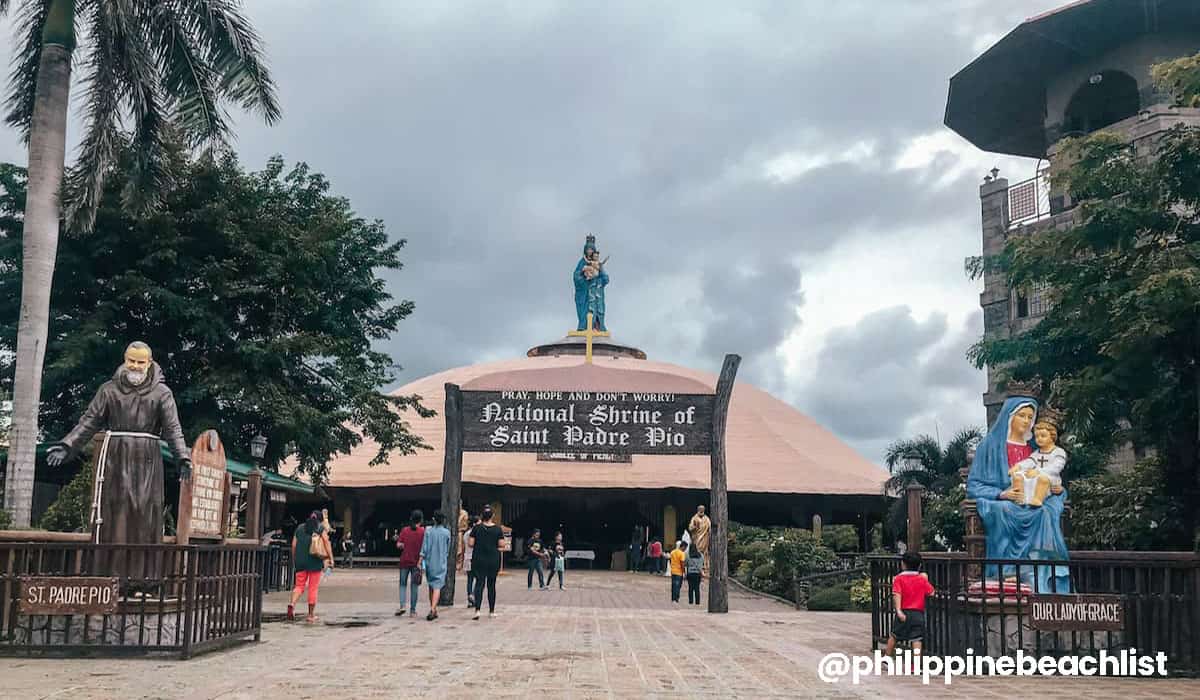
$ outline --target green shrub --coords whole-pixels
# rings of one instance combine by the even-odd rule
[[[833,551],[826,547],[808,530],[787,529],[772,544],[772,555],[776,571],[790,582],[792,575],[802,576],[826,570],[831,567],[837,558]]]
[[[1068,544],[1071,549],[1143,550],[1170,549],[1177,543],[1189,539],[1181,530],[1182,513],[1177,501],[1166,490],[1163,464],[1156,458],[1150,458],[1119,472],[1107,472],[1067,484],[1072,513]]]
[[[39,523],[41,529],[63,532],[82,532],[89,521],[89,510],[91,506],[92,471],[90,460],[84,463],[79,472],[60,492],[56,500],[44,513]]]
[[[859,539],[856,528],[852,525],[831,525],[822,528],[821,540],[824,545],[835,552],[853,552],[859,550]]]
[[[871,606],[871,582],[869,577],[864,577],[850,584],[849,592],[850,600],[856,610],[869,610]]]
[[[11,528],[12,522],[12,515],[6,510],[0,508],[0,530]]]
[[[814,589],[809,595],[807,609],[811,611],[847,611],[852,609],[851,594],[847,589],[840,587]]]

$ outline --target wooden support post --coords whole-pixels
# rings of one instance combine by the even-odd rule
[[[448,553],[446,581],[442,590],[439,605],[448,607],[454,604],[457,551],[461,543],[456,535],[461,493],[462,471],[463,435],[462,395],[459,386],[448,382],[445,386],[445,411],[446,429],[444,459],[441,495],[441,512],[446,516],[448,529],[452,532]]]
[[[246,510],[246,531],[245,538],[259,540],[262,535],[261,518],[263,473],[256,467],[248,473],[247,481]]]
[[[920,552],[923,533],[922,522],[922,495],[925,488],[919,484],[909,484],[906,489],[908,521],[907,534],[907,551]]]
[[[727,550],[729,530],[725,437],[728,409],[741,356],[730,354],[725,357],[717,385],[713,411],[710,496],[712,529],[709,549],[710,569],[708,607],[710,613],[728,613],[728,571]]]
[[[677,539],[677,514],[674,505],[669,504],[664,506],[663,511],[663,540],[664,552],[674,548],[674,544]]]
[[[192,478],[179,481],[179,495],[176,524],[176,545],[188,545],[192,528],[193,486]],[[194,460],[193,462],[193,473],[194,471]],[[194,458],[194,454],[189,456]]]

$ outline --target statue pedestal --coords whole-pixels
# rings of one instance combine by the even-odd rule
[[[976,654],[995,656],[1010,656],[1021,650],[1028,654],[1043,655],[1058,652],[1077,655],[1100,650],[1118,650],[1124,648],[1123,632],[1080,632],[1037,630],[1031,624],[1028,598],[1018,601],[1010,596],[1003,601],[997,597],[968,596],[960,602],[960,615],[955,616],[950,633],[955,639],[955,647],[961,649],[973,649]]]

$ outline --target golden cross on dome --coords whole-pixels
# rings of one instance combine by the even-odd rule
[[[593,355],[593,339],[597,337],[610,337],[609,331],[595,331],[593,323],[593,313],[589,311],[587,314],[587,329],[583,331],[574,330],[568,331],[567,335],[573,337],[585,337],[586,347],[585,355],[587,364],[591,364]]]

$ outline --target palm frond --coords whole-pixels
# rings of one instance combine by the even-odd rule
[[[154,3],[149,12],[151,29],[164,92],[173,102],[174,120],[180,131],[192,145],[205,142],[222,140],[229,128],[218,102],[219,76],[206,59],[202,43],[204,26],[195,13],[188,11],[189,2],[177,1]]]
[[[207,20],[207,31],[202,34],[207,44],[206,60],[221,77],[220,92],[248,111],[258,111],[269,125],[281,117],[281,110],[274,84],[264,60],[261,49],[263,41],[241,10],[241,3],[233,0],[193,0],[188,3],[196,13]]]
[[[70,231],[86,232],[91,230],[102,195],[105,176],[120,150],[122,141],[120,100],[122,77],[118,72],[117,54],[120,42],[114,34],[105,9],[95,8],[88,21],[91,45],[85,64],[83,99],[86,126],[77,161],[68,176],[66,184],[66,208],[64,214]]]
[[[10,3],[10,0],[0,0],[0,16],[6,15],[8,11]]]
[[[19,132],[23,142],[28,143],[34,105],[38,74],[41,60],[42,35],[48,12],[48,2],[28,2],[20,5],[14,24],[14,37],[19,48],[13,55],[9,89],[6,99],[5,122]]]

